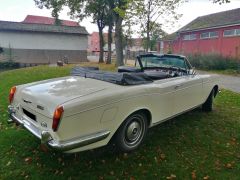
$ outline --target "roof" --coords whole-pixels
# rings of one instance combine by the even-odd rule
[[[172,41],[176,39],[178,35],[176,31],[175,33],[169,34],[163,37],[162,40],[167,41]]]
[[[202,16],[199,17],[194,20],[179,30],[179,32],[188,31],[198,30],[202,29],[218,27],[225,26],[240,24],[240,8],[236,9],[230,10],[229,11],[225,11],[208,15]]]
[[[27,15],[23,22],[24,23],[38,24],[42,24],[55,25],[55,18],[47,17],[39,16],[31,15]],[[79,23],[74,21],[66,20],[59,20],[61,21],[61,25],[68,26],[79,26]]]
[[[60,26],[54,25],[38,24],[34,24],[18,22],[0,21],[0,31],[19,31],[36,32],[53,33],[57,33],[76,34],[81,34],[88,35],[88,33],[85,28],[86,27],[78,26]]]

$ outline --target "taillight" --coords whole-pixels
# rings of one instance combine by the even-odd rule
[[[11,104],[14,98],[14,95],[16,91],[16,87],[15,86],[10,89],[9,98],[9,103]]]
[[[61,106],[59,107],[57,107],[54,113],[53,118],[52,128],[54,132],[57,131],[61,118],[64,111],[63,107]]]

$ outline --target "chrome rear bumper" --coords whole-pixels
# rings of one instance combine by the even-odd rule
[[[29,131],[35,136],[40,139],[42,143],[53,149],[61,151],[67,151],[85,146],[102,140],[108,137],[110,133],[110,131],[104,131],[98,132],[77,138],[75,138],[70,140],[59,142],[55,141],[51,135],[50,132],[46,131],[41,131],[34,125],[28,121],[22,118],[18,118],[16,115],[16,111],[13,106],[9,105],[8,108],[9,115],[10,119],[9,118],[8,123],[16,123],[27,129]]]

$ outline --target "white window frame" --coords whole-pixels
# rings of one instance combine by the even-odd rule
[[[223,35],[225,37],[229,37],[240,36],[240,29],[227,29],[229,30],[224,30]],[[227,35],[224,33],[228,31],[233,31],[234,33],[230,35]]]
[[[218,38],[219,37],[218,32],[219,31],[212,31],[210,32],[205,32],[200,34],[200,39],[209,39]],[[202,37],[203,34],[208,35],[206,37]],[[213,33],[217,34],[213,36],[210,34],[213,34]]]
[[[188,34],[183,36],[183,40],[186,41],[196,40],[197,39],[197,35],[195,34]]]

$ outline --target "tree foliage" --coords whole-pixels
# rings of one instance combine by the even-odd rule
[[[150,22],[150,25],[152,28],[149,35],[149,41],[145,36],[143,43],[144,49],[150,48],[148,49],[151,51],[155,51],[158,49],[156,48],[157,42],[158,40],[166,35],[166,32],[163,31],[162,28],[161,24],[160,24],[156,22]]]
[[[59,13],[63,8],[64,5],[66,5],[66,1],[62,0],[34,0],[35,4],[41,9],[43,9],[45,7],[48,9],[52,9],[52,16],[56,18],[56,19],[60,19],[57,17],[59,17]]]
[[[162,28],[162,24],[166,19],[168,22],[174,22],[180,18],[181,17],[180,15],[176,13],[176,8],[184,2],[186,1],[184,0],[166,0],[162,1],[156,0],[141,0],[137,2],[136,15],[136,20],[140,25],[140,32],[142,36],[146,39],[146,48],[147,52],[150,46],[151,35],[154,31],[159,30]]]

